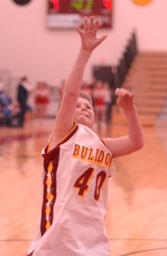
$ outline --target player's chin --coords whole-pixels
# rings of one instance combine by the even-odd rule
[[[79,116],[77,119],[78,122],[82,124],[85,124],[86,125],[89,121],[87,117],[83,116]]]
[[[79,116],[77,120],[78,122],[79,123],[83,125],[85,125],[89,127],[91,126],[91,121],[85,116],[80,116],[80,118]]]

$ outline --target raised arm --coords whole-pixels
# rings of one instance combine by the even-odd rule
[[[143,147],[144,143],[144,137],[142,127],[139,120],[136,108],[133,101],[133,94],[128,91],[124,89],[116,89],[117,102],[123,110],[127,121],[128,129],[128,135],[126,136],[121,137],[117,138],[107,138],[105,139],[111,151],[112,151],[113,157],[117,157],[132,153],[138,150]]]
[[[80,90],[81,90],[81,84],[84,70],[87,63],[92,52],[107,36],[103,36],[97,39],[96,35],[98,28],[98,21],[96,21],[94,17],[89,18],[91,19],[85,18],[84,23],[83,29],[77,27],[77,30],[81,38],[81,46],[77,57],[73,65],[65,84],[63,96],[60,105],[57,115],[53,132],[52,140],[54,144],[60,141],[71,129],[73,125],[75,109]]]

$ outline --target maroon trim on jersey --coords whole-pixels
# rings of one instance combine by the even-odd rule
[[[108,145],[107,146],[107,141],[106,143],[105,138],[103,138],[99,137],[102,142],[105,146],[105,147],[109,148],[108,149],[111,153],[112,155],[112,153]]]
[[[58,144],[55,148],[48,152],[49,145],[45,148],[43,156],[44,158],[44,168],[45,174],[43,184],[44,191],[43,196],[42,210],[41,215],[41,223],[40,228],[41,232],[41,236],[47,231],[46,226],[46,214],[45,212],[47,204],[47,186],[46,181],[48,177],[48,167],[51,161],[52,161],[53,167],[53,169],[51,173],[50,172],[52,181],[50,189],[53,196],[53,198],[50,205],[51,210],[49,218],[50,225],[52,224],[53,220],[53,210],[54,204],[56,200],[57,192],[57,182],[56,177],[59,160],[60,150],[60,145],[64,143],[71,138],[78,128],[78,125],[75,123],[73,128],[69,134]]]
[[[105,146],[105,147],[109,148],[108,147],[106,143],[105,140],[100,137],[99,137],[101,141]]]
[[[26,256],[33,256],[33,252],[35,251],[32,252]]]
[[[63,140],[56,145],[56,147],[48,152],[49,147],[49,143],[44,149],[44,154],[41,155],[43,155],[47,154],[49,158],[50,158],[55,154],[51,152],[53,151],[54,153],[55,148],[59,147],[61,145],[70,139],[77,130],[78,129],[78,125],[76,121],[74,121],[74,125],[71,131],[67,134]]]
[[[57,145],[59,146],[69,140],[77,130],[78,129],[78,125],[74,120],[74,125],[72,129],[69,134],[65,135],[67,136]]]
[[[41,236],[47,231],[46,226],[47,221],[46,220],[46,214],[47,198],[47,187],[46,183],[48,171],[48,167],[51,161],[52,161],[53,167],[53,169],[51,173],[51,177],[52,183],[50,189],[51,193],[53,196],[53,198],[50,204],[51,211],[50,214],[49,219],[50,225],[52,224],[53,220],[53,209],[56,198],[56,191],[57,185],[56,176],[59,159],[60,148],[58,147],[56,147],[56,148],[47,154],[44,154],[44,165],[45,175],[43,185],[44,189],[43,198],[42,210],[41,217],[41,228],[40,226],[41,232]]]

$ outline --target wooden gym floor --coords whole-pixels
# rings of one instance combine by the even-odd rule
[[[106,224],[109,236],[111,247],[111,256],[139,256],[167,256],[167,122],[153,127],[144,127],[145,139],[145,146],[141,151],[125,157],[122,157],[114,161],[116,168],[115,174],[110,180],[108,209],[106,219]],[[30,243],[35,236],[40,214],[41,198],[41,182],[42,160],[40,154],[42,147],[46,144],[48,137],[53,125],[53,120],[40,120],[28,121],[24,129],[18,128],[0,128],[0,256],[25,256]],[[113,136],[119,136],[126,133],[126,126],[119,124],[113,126],[107,132]]]

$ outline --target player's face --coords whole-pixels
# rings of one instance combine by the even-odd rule
[[[76,106],[75,115],[75,120],[79,123],[87,126],[91,128],[93,128],[94,122],[94,111],[92,106],[87,99],[80,97],[79,96],[78,101]]]

